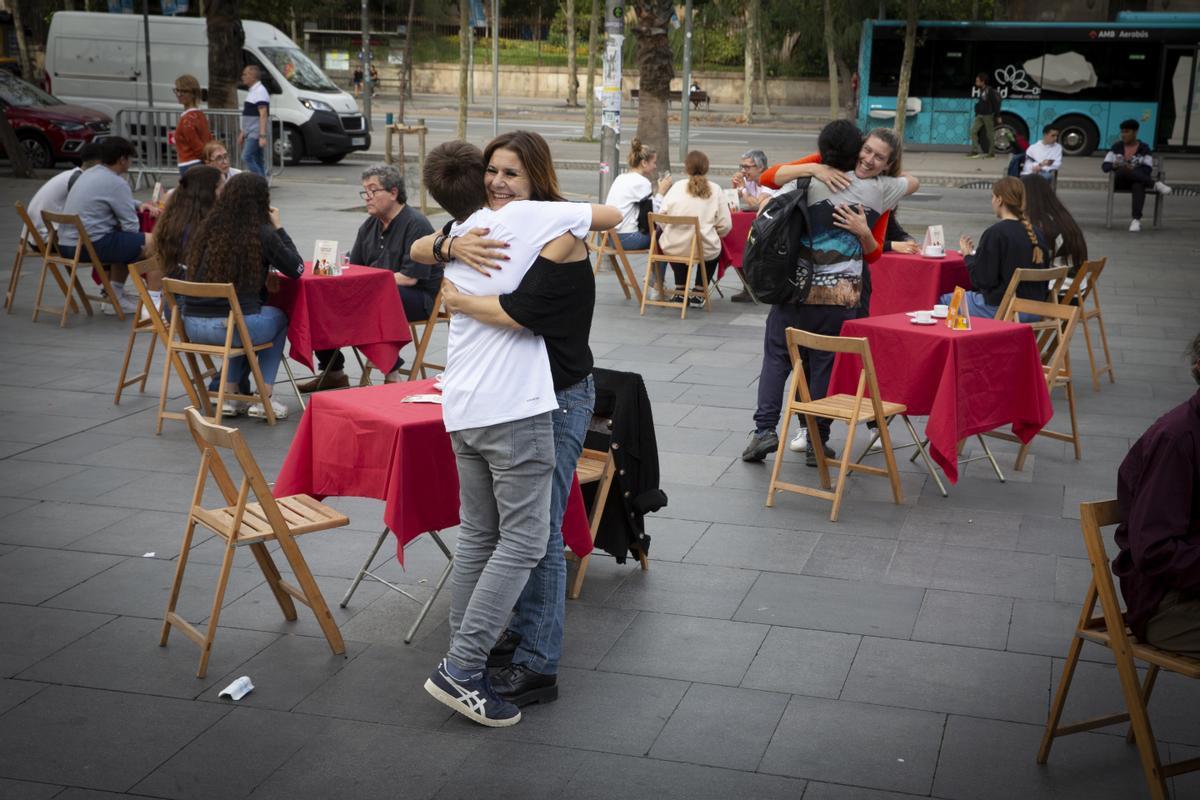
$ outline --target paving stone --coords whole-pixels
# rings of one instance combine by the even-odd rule
[[[912,637],[917,640],[1000,650],[1005,648],[1014,603],[1010,598],[933,590],[928,590]]]
[[[44,688],[46,684],[23,680],[0,679],[0,716],[10,709],[22,703]]]
[[[963,509],[922,506],[913,510],[906,520],[900,534],[902,539],[933,544],[942,544],[1010,550],[1016,549],[1021,519],[1008,512],[997,512],[974,509],[964,515]]]
[[[741,682],[742,687],[803,695],[836,698],[841,692],[862,637],[852,635],[784,627],[772,627]]]
[[[874,585],[868,582],[855,582],[816,577],[763,573],[743,602],[733,619],[792,627],[904,638],[910,637],[923,597],[923,590],[906,587]]]
[[[730,435],[726,431],[716,430],[705,430],[692,428],[668,427],[655,425],[656,441],[660,455],[669,454],[719,455],[713,451]],[[737,455],[741,452],[739,448]]]
[[[803,569],[803,574],[850,580],[878,579],[886,573],[898,545],[893,540],[835,534],[824,534],[814,548]]]
[[[28,604],[39,604],[74,587],[120,563],[122,559],[112,556],[23,547],[0,557],[0,602]]]
[[[632,610],[602,608],[569,601],[566,606],[563,647],[560,661],[561,665],[594,670],[639,613]],[[446,636],[438,641],[443,650]]]
[[[161,559],[177,558],[186,526],[187,514],[158,511],[139,511],[135,513],[66,545],[67,549],[127,556],[143,557],[147,553],[154,553],[154,557]],[[198,526],[193,537],[192,553],[193,557],[207,549],[205,545],[213,536],[207,529]],[[94,506],[90,508],[105,508]]]
[[[768,631],[766,626],[720,620],[643,612],[633,621],[599,664],[601,670],[734,686],[740,683]]]
[[[788,702],[788,695],[696,683],[692,685],[649,753],[649,757],[713,766],[753,771],[758,765]]]
[[[1059,602],[1082,604],[1091,578],[1091,567],[1086,557],[1081,559],[1065,557],[1059,557],[1056,562],[1053,599]]]
[[[8,754],[5,777],[54,783],[123,792],[228,712],[221,707],[166,698],[53,685],[0,718],[0,750]]]
[[[3,603],[0,607],[0,676],[14,675],[111,620],[112,616],[83,612]]]
[[[805,794],[806,800],[912,800],[914,795],[880,791],[861,787],[822,783],[810,782]]]
[[[1029,515],[1023,515],[1016,549],[1026,552],[1046,553],[1071,557],[1086,558],[1086,550],[1077,520]]]
[[[470,753],[455,769],[453,773],[434,796],[438,800],[477,800],[483,786],[491,798],[518,797],[524,800],[555,800],[572,795],[567,788],[572,779],[595,764],[592,754],[581,751],[485,737],[472,739]],[[530,764],[548,765],[549,769],[529,769]]]
[[[1200,746],[1200,729],[1196,727],[1195,709],[1200,707],[1200,688],[1196,681],[1163,672],[1157,679],[1148,708],[1155,737],[1159,743],[1174,743],[1191,746]],[[1081,660],[1076,669],[1064,711],[1064,720],[1072,721],[1100,716],[1126,710],[1115,666]],[[1052,689],[1057,690],[1065,661],[1056,658],[1053,662],[1053,676]],[[1128,729],[1126,725],[1117,725],[1099,730],[1102,734],[1124,736]],[[1144,679],[1144,669],[1139,673]]]
[[[55,784],[11,780],[0,778],[0,796],[8,800],[42,800],[61,795],[63,787]]]
[[[763,772],[927,795],[931,787],[945,718],[941,714],[793,695],[759,768]]]
[[[991,549],[945,546],[940,547],[934,571],[932,588],[1047,600],[1053,597],[1051,581],[1057,566],[1055,556],[1013,552],[1000,554]]]
[[[632,797],[653,797],[662,800],[724,800],[728,798],[753,798],[764,800],[793,800],[803,794],[806,782],[789,778],[643,758],[637,759],[599,754],[590,754],[584,768],[577,772],[568,785],[565,796],[590,800],[619,800]]]
[[[660,468],[664,474],[670,474],[674,482],[699,486],[712,486],[730,465],[731,459],[727,457],[660,452],[659,456]]]
[[[651,537],[650,557],[653,562],[659,560],[681,562],[693,548],[701,537],[710,527],[708,523],[688,520],[680,520],[663,517],[653,516],[646,519],[646,531]]]
[[[1081,603],[1059,603],[1043,601],[1015,600],[1007,647],[1010,651],[1040,654],[1055,657],[1065,657],[1081,612]],[[1081,655],[1082,659],[1112,663],[1111,651],[1100,646],[1085,642]]]
[[[813,532],[754,527],[717,523],[710,526],[684,559],[685,563],[691,563],[759,570],[798,573],[804,568],[821,536]]]
[[[731,618],[759,574],[753,571],[719,567],[663,562],[653,564],[648,572],[632,571],[609,601],[612,606],[724,619]]]
[[[866,637],[861,644],[841,695],[841,699],[1025,722],[1045,721],[1049,686],[1049,660],[1044,657],[938,644]]]
[[[61,547],[131,516],[133,511],[74,503],[54,502],[41,502],[0,518],[0,541],[13,545],[44,547]]]
[[[296,620],[290,621],[285,618],[273,593],[265,581],[224,608],[219,620],[222,627],[241,628],[322,638],[324,636],[312,610],[296,601]],[[315,579],[335,622],[340,628],[364,610],[373,601],[391,590],[375,581],[364,581],[355,592],[351,605],[344,609],[340,607],[340,601],[353,581],[340,578],[329,578],[321,576]],[[284,580],[297,587],[299,582],[289,573],[283,573]],[[278,557],[276,563],[282,563],[282,557]]]

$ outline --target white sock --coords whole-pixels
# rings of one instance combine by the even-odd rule
[[[152,302],[156,308],[161,308],[161,302],[162,296],[161,291],[148,290],[148,294]]]
[[[125,284],[122,282],[110,281],[110,284],[114,292],[118,296],[123,296],[125,293]]]

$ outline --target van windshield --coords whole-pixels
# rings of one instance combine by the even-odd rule
[[[340,91],[317,66],[298,48],[262,47],[261,51],[290,84],[299,89],[320,92],[336,92]]]

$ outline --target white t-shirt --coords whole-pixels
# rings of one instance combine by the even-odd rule
[[[71,177],[81,172],[80,168],[73,168],[60,173],[49,179],[35,194],[27,206],[27,212],[39,233],[44,239],[48,233],[42,217],[43,210],[61,214],[65,206]],[[23,229],[22,235],[26,235]]]
[[[623,215],[621,222],[616,226],[616,233],[625,234],[638,232],[637,224],[638,202],[652,194],[653,190],[649,179],[637,171],[630,170],[621,174],[613,181],[604,204],[617,208]],[[653,207],[656,213],[661,208],[661,197],[655,197]]]
[[[526,418],[558,408],[544,340],[526,329],[503,328],[485,324],[462,314],[455,314],[450,323],[446,371],[443,378],[443,418],[447,432],[482,427]],[[488,237],[509,243],[503,269],[485,276],[455,260],[446,265],[444,275],[464,294],[483,296],[505,294],[516,289],[545,244],[567,231],[582,239],[588,232],[592,221],[591,206],[587,203],[512,201],[497,212],[484,207],[450,229],[453,236],[477,227],[490,228]]]
[[[1027,147],[1021,175],[1031,174],[1033,165],[1049,160],[1054,163],[1042,168],[1042,172],[1051,172],[1057,170],[1061,167],[1063,152],[1062,146],[1057,142],[1048,145],[1040,140]]]

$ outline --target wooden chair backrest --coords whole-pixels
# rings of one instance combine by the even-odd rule
[[[244,349],[250,349],[252,340],[246,327],[234,285],[230,283],[207,283],[187,281],[177,279],[163,278],[163,294],[167,299],[172,311],[172,330],[183,330],[182,318],[176,322],[179,309],[177,300],[178,296],[197,298],[212,298],[223,299],[228,303],[226,347],[232,347],[233,335],[235,328]]]
[[[1060,291],[1069,274],[1069,268],[1064,266],[1047,268],[1016,268],[997,309],[995,319],[1001,320],[1009,318],[1009,307],[1015,298],[1019,284],[1026,282],[1035,283],[1042,283],[1053,282],[1048,293],[1051,302],[1056,302]]]
[[[1097,282],[1106,264],[1106,257],[1098,260],[1092,260],[1086,261],[1082,264],[1061,298],[1060,303],[1067,305],[1077,305],[1082,308],[1095,291]]]
[[[1069,306],[1057,303],[1032,301],[1017,297],[1010,306],[1007,321],[1019,321],[1019,314],[1026,314],[1039,316],[1050,325],[1038,324],[1038,331],[1042,334],[1038,339],[1038,345],[1048,384],[1051,389],[1057,379],[1068,375],[1065,362],[1069,352],[1070,340],[1081,312],[1078,306]]]
[[[1081,502],[1081,529],[1092,574],[1092,585],[1099,597],[1108,633],[1117,652],[1129,652],[1128,635],[1110,569],[1110,562],[1103,540],[1101,528],[1121,523],[1123,520],[1117,500]],[[1119,641],[1125,645],[1119,651],[1116,646]]]
[[[156,255],[144,260],[128,264],[129,277],[135,288],[142,305],[142,312],[148,316],[151,324],[162,343],[166,344],[168,335],[166,324],[159,310],[151,300],[145,278],[144,273],[159,270],[159,261]]]
[[[45,258],[67,266],[88,261],[99,270],[105,269],[79,216],[57,213],[43,210],[42,215],[48,234],[46,246]],[[76,228],[79,242],[75,249],[75,258],[67,258],[62,255],[59,246],[59,228],[62,224]]]
[[[14,204],[18,215],[22,222],[25,232],[25,241],[32,245],[38,254],[44,257],[46,253],[46,241],[38,230],[28,213],[24,205],[19,201]]]
[[[856,398],[868,397],[879,419],[883,418],[881,400],[874,366],[868,341],[865,337],[849,337],[821,335],[790,327],[786,331],[787,343],[794,370],[798,376],[802,400],[811,403],[811,397],[799,351],[801,347],[825,352],[840,353],[858,356],[862,365],[856,391]]]
[[[651,229],[651,240],[649,250],[651,262],[678,263],[703,263],[701,248],[702,241],[698,216],[674,216],[651,213],[648,218]],[[679,255],[663,253],[658,243],[658,236],[659,228],[673,225],[693,227],[693,235],[688,255]]]

